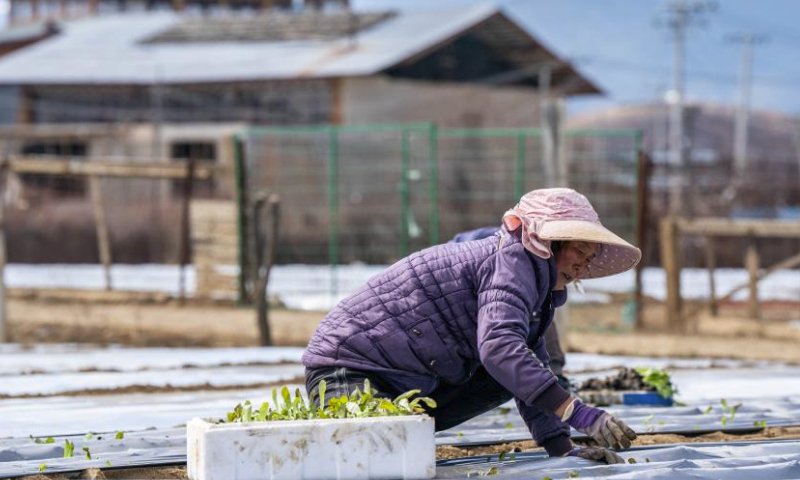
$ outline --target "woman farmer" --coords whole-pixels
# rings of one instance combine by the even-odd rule
[[[319,403],[318,384],[324,379],[331,396],[349,395],[368,380],[377,395],[390,398],[416,388],[439,404],[431,412],[437,431],[448,429],[513,399],[537,444],[545,448],[550,456],[572,455],[613,464],[623,460],[608,448],[627,449],[636,435],[626,424],[600,409],[583,404],[558,385],[555,376],[549,369],[543,334],[553,319],[553,311],[567,300],[565,286],[578,279],[611,275],[631,269],[642,258],[639,250],[603,227],[588,199],[572,189],[556,188],[531,191],[503,216],[499,234],[481,240],[438,245],[410,255],[369,280],[367,284],[339,303],[320,323],[303,357],[307,389],[313,402]],[[570,426],[592,438],[600,447],[575,448],[569,440]]]

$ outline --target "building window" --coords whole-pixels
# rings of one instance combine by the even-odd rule
[[[176,142],[171,145],[170,153],[170,157],[175,163],[179,162],[185,164],[188,159],[193,159],[196,161],[195,166],[213,166],[217,160],[216,144],[212,142]],[[195,198],[212,198],[214,193],[214,183],[212,178],[207,180],[195,180],[192,185],[192,196]],[[172,180],[172,196],[183,196],[185,180]]]
[[[71,194],[82,195],[86,193],[87,189],[86,178],[74,176],[36,174],[22,174],[21,178],[27,188],[43,193]],[[73,160],[86,157],[88,148],[85,142],[69,142],[45,141],[43,142],[34,142],[23,145],[22,152],[23,156],[39,156],[56,160],[69,159]]]

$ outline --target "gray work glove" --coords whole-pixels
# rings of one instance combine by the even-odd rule
[[[608,464],[618,464],[625,463],[624,459],[611,450],[599,447],[576,447],[565,455],[572,456]]]
[[[585,405],[575,398],[565,411],[562,419],[575,429],[589,436],[602,447],[621,449],[628,449],[631,445],[631,441],[636,438],[635,432],[622,421],[612,416],[604,410]]]

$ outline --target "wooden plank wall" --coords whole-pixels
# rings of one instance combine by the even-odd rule
[[[196,268],[196,297],[201,299],[220,300],[236,300],[238,293],[238,278],[236,274],[238,262],[238,236],[236,206],[233,200],[193,200],[191,206],[191,235],[193,254],[193,262]]]

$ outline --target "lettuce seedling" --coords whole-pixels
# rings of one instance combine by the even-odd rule
[[[272,391],[272,404],[265,402],[257,409],[248,401],[236,405],[233,410],[226,415],[228,423],[246,423],[258,421],[269,421],[353,418],[408,415],[424,413],[426,410],[423,404],[430,408],[436,408],[436,402],[430,398],[417,396],[421,390],[413,390],[402,394],[393,400],[375,396],[376,392],[366,380],[363,391],[357,388],[350,396],[344,395],[326,400],[326,384],[323,380],[319,385],[320,397],[320,407],[313,407],[303,396],[298,388],[292,396],[287,386]]]
[[[666,371],[654,368],[636,368],[634,369],[640,376],[641,374],[643,383],[652,387],[664,398],[671,398],[678,392],[677,388],[672,384],[670,376]]]
[[[28,436],[37,444],[51,444],[55,442],[55,439],[52,437],[47,437],[46,439],[36,438],[31,435]]]
[[[63,458],[69,458],[73,457],[74,453],[74,443],[67,439],[65,439],[65,443],[64,452]]]

